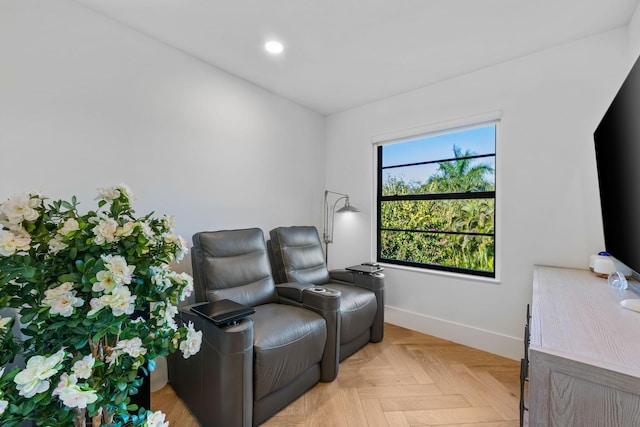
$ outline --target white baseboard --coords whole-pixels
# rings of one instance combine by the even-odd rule
[[[523,337],[514,337],[450,321],[389,306],[385,306],[385,322],[465,345],[515,360],[520,360],[523,356],[524,350]]]

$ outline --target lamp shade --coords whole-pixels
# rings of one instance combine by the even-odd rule
[[[336,211],[337,213],[352,212],[360,212],[360,210],[359,209],[355,207],[350,205],[349,199],[347,198],[344,206]]]

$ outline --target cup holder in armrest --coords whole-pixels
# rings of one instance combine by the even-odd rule
[[[321,287],[311,287],[313,288],[308,288],[309,291],[321,294],[328,295],[335,295],[339,294],[339,292],[334,290]]]

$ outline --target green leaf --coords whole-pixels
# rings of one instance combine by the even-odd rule
[[[36,268],[32,266],[25,266],[23,270],[22,276],[27,279],[30,279],[34,277],[36,272]]]

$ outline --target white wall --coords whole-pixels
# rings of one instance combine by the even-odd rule
[[[497,238],[499,284],[441,274],[420,272],[386,266],[387,319],[391,322],[514,358],[521,357],[525,307],[531,298],[532,265],[539,264],[586,268],[589,255],[603,249],[603,241],[592,134],[627,72],[627,30],[621,29],[552,49],[331,116],[327,117],[327,187],[351,194],[353,204],[368,209],[355,226],[337,229],[332,258],[346,264],[355,263],[375,257],[374,151],[370,140],[378,135],[448,121],[497,110],[502,112],[497,145],[497,183],[498,187]]]
[[[266,232],[277,225],[321,224],[324,183],[324,117],[109,20],[71,1],[0,0],[0,201],[13,193],[38,189],[53,198],[79,197],[85,210],[94,207],[95,188],[126,182],[139,197],[135,208],[140,215],[152,211],[177,215],[177,231],[189,240],[195,231],[258,226]],[[180,268],[190,270],[184,261]]]

